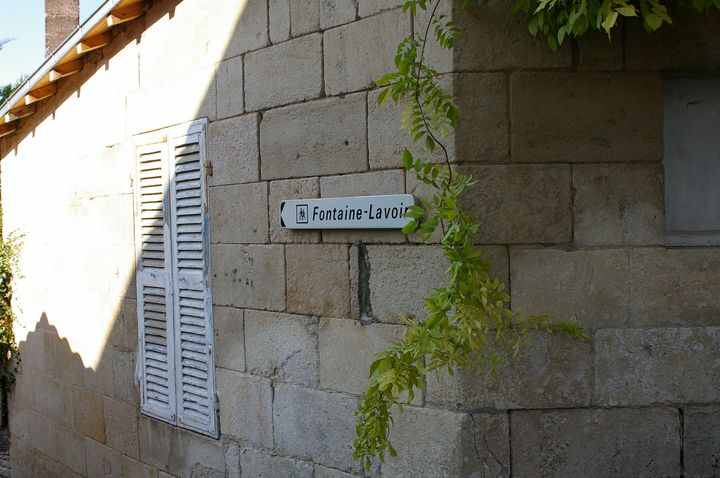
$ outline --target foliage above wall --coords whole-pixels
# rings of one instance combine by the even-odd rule
[[[544,36],[551,48],[556,49],[568,38],[578,38],[590,31],[602,31],[611,36],[618,24],[618,20],[622,17],[639,19],[648,32],[653,32],[672,22],[672,10],[676,8],[685,8],[690,7],[701,13],[713,9],[720,10],[720,0],[684,0],[672,2],[668,0],[515,0],[514,11],[524,13],[528,19],[528,27],[531,34]],[[466,0],[466,4],[479,2]]]

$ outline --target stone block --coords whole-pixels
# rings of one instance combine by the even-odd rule
[[[555,320],[574,321],[589,329],[630,326],[628,310],[631,302],[630,279],[630,254],[627,250],[615,249],[565,251],[557,249],[537,249],[511,248],[510,261],[513,309],[522,313],[537,315],[547,314]]]
[[[320,0],[292,0],[290,3],[290,17],[291,35],[295,37],[320,30],[319,29],[320,23]]]
[[[355,294],[359,287],[369,287],[370,301],[369,307],[374,318],[382,322],[402,323],[403,316],[424,317],[424,299],[434,289],[447,284],[447,271],[449,264],[439,246],[367,246],[368,259],[366,285],[353,283],[353,290]],[[507,285],[507,256],[505,247],[483,247],[489,261],[492,265],[492,274]],[[357,280],[354,273],[353,281]]]
[[[74,430],[82,435],[93,439],[101,443],[105,443],[106,437],[106,432],[104,416],[104,406],[103,397],[99,394],[90,390],[76,389],[73,393],[73,418]]]
[[[318,318],[250,310],[245,311],[245,331],[246,335],[248,372],[284,381],[315,387],[318,383]]]
[[[268,448],[273,448],[273,419],[272,415],[273,397],[273,392],[270,380],[251,376],[224,369],[217,369],[218,394],[220,406],[220,422],[223,427],[223,433]]]
[[[240,461],[243,478],[287,477],[298,478],[313,478],[313,466],[311,464],[290,458],[272,455],[256,450],[246,448],[241,451]]]
[[[37,385],[35,396],[36,402],[39,406],[39,411],[45,414],[50,419],[61,425],[68,427],[72,427],[73,423],[73,387],[53,380],[47,380]]]
[[[658,161],[662,158],[663,112],[663,92],[661,78],[656,74],[544,73],[516,73],[511,76],[511,119],[513,127],[511,138],[512,160],[522,162],[573,162]]]
[[[107,445],[123,454],[135,459],[139,459],[138,422],[138,416],[136,407],[125,402],[112,399],[108,397],[104,397],[104,407],[107,441]]]
[[[361,93],[340,98],[330,98],[272,110],[264,114],[260,129],[260,146],[262,157],[261,174],[263,179],[271,179],[336,174],[367,170],[365,94]]]
[[[58,461],[76,473],[83,475],[86,473],[86,468],[85,439],[71,430],[62,426],[54,427],[57,455]]]
[[[217,76],[217,114],[218,118],[225,118],[238,115],[244,112],[244,102],[243,61],[243,57],[236,57],[221,62],[218,67]]]
[[[286,40],[290,38],[290,0],[269,0],[269,35],[272,43],[278,43]]]
[[[320,242],[320,232],[307,230],[289,230],[282,227],[280,220],[280,205],[283,200],[292,199],[302,199],[315,198],[319,197],[319,183],[318,178],[305,178],[303,179],[280,180],[270,182],[269,201],[270,229],[270,241],[273,243],[283,243],[287,242],[304,243],[313,243]]]
[[[573,167],[573,186],[575,190],[574,208],[575,212],[574,239],[578,245],[637,245],[662,244],[664,240],[663,172],[661,163],[629,164],[578,165]]]
[[[369,367],[377,354],[383,351],[392,343],[403,338],[405,327],[397,325],[377,324],[363,325],[357,320],[323,319],[319,325],[320,388],[356,394],[362,394],[367,387]]]
[[[243,310],[228,307],[214,307],[213,312],[213,320],[215,331],[215,357],[217,366],[237,371],[244,372],[246,368],[245,351],[244,312]]]
[[[208,156],[213,168],[213,175],[208,177],[208,182],[211,186],[251,182],[259,180],[258,116],[254,114],[248,115],[210,123],[207,136],[208,150]]]
[[[178,429],[158,420],[144,416],[140,416],[138,426],[138,436],[140,461],[166,471],[169,469],[172,458],[174,448],[178,446]]]
[[[335,95],[367,88],[383,75],[394,69],[394,49],[410,31],[411,27],[409,14],[397,9],[339,27],[324,32],[324,56],[325,90],[328,95]],[[368,36],[369,31],[374,33]]]
[[[592,393],[592,346],[590,342],[573,339],[563,336],[534,333],[529,336],[521,347],[519,356],[513,359],[504,350],[497,350],[507,360],[499,366],[495,375],[490,371],[479,368],[457,369],[451,377],[444,369],[430,374],[427,381],[426,402],[461,409],[471,410],[488,408],[501,409],[579,407],[589,405]]]
[[[212,7],[208,8],[209,14],[209,48],[215,58],[222,59],[235,57],[243,53],[261,48],[268,44],[268,5],[267,0],[246,0],[240,8],[236,0],[217,0],[212,3]]]
[[[218,440],[196,434],[188,431],[178,430],[176,435],[177,440],[172,446],[168,471],[180,478],[226,478],[226,474],[224,448]]]
[[[320,177],[320,193],[323,198],[371,195],[400,194],[405,193],[405,175],[403,170],[387,170],[383,171],[336,176]],[[374,230],[358,231],[336,230],[322,231],[323,242],[329,243],[333,242],[346,243],[361,242],[365,243],[378,242],[405,242],[405,236],[401,231]]]
[[[247,54],[245,58],[246,108],[250,110],[258,110],[319,97],[322,91],[322,35],[316,34],[307,36]],[[291,5],[293,9],[303,1],[292,1]],[[270,77],[274,81],[267,81]]]
[[[358,475],[352,475],[335,469],[329,468],[319,465],[315,465],[315,478],[357,478]]]
[[[710,477],[717,474],[720,464],[720,425],[720,407],[713,406],[705,407],[688,407],[683,410],[683,452],[685,477],[692,478]]]
[[[404,0],[363,0],[358,2],[358,13],[360,17],[366,17],[380,12],[402,6]]]
[[[624,65],[624,44],[621,32],[609,38],[604,32],[593,32],[584,36],[577,41],[578,47],[578,69],[590,71],[621,71]]]
[[[86,439],[84,454],[87,454],[87,476],[92,477],[125,478],[123,477],[152,478],[158,478],[158,472],[156,468],[140,462],[132,458],[123,455],[115,449],[105,446],[90,439]]]
[[[482,226],[477,235],[476,242],[493,244],[504,243],[565,243],[570,241],[572,224],[571,213],[570,170],[567,165],[550,164],[546,165],[476,165],[463,167],[461,171],[472,176],[477,183],[463,196],[463,204],[467,211],[475,217]],[[415,178],[409,175],[407,191],[412,193],[419,189]]]
[[[456,44],[454,54],[454,69],[459,70],[471,70],[480,71],[514,69],[536,69],[569,68],[572,64],[572,49],[569,41],[556,52],[549,49],[544,39],[539,36],[535,38],[530,35],[527,28],[527,17],[513,14],[507,3],[501,0],[491,0],[470,8],[468,11],[462,11],[462,5],[456,1],[453,18],[464,33]]]
[[[277,384],[273,408],[275,443],[279,453],[290,455],[303,459],[310,459],[316,463],[347,471],[359,471],[359,464],[352,459],[352,444],[354,437],[355,420],[353,414],[357,406],[357,400],[340,394],[323,392],[293,385]]]
[[[631,262],[632,299],[630,307],[633,326],[681,326],[720,325],[720,284],[717,279],[720,266],[720,250],[716,248],[649,248],[632,250],[630,258]]]
[[[349,313],[349,296],[350,282],[348,264],[348,247],[343,245],[286,245],[287,274],[287,310],[294,313],[315,315],[327,317],[346,317]]]
[[[680,423],[677,410],[662,408],[641,409],[596,409],[549,411],[521,411],[512,413],[512,467],[514,476],[529,477],[578,477],[582,476],[605,477],[623,476],[644,477],[681,477],[681,462]]]
[[[720,364],[716,359],[717,351],[720,346],[720,327],[701,328],[623,329],[607,329],[596,332],[594,348],[595,354],[595,377],[593,402],[602,406],[644,405],[674,403],[710,403],[720,400],[720,390],[715,386],[720,378]]]
[[[711,9],[701,15],[686,5],[672,10],[673,24],[670,26],[664,26],[655,34],[649,36],[639,22],[629,22],[626,31],[626,66],[628,70],[646,70],[703,71],[717,70],[720,66],[720,52],[714,43],[720,32],[720,14]]]
[[[478,416],[478,426],[476,431],[471,415],[442,410],[408,407],[401,413],[396,414],[394,424],[389,438],[398,452],[398,457],[392,458],[388,457],[386,462],[381,465],[383,476],[391,476],[400,478],[421,476],[429,478],[479,476],[508,476],[509,462],[507,415],[500,415],[493,417],[489,415]],[[481,429],[485,436],[474,437],[475,433],[481,433]],[[491,457],[494,452],[500,453],[495,458]],[[495,474],[486,475],[489,470]]]
[[[336,26],[356,20],[358,5],[356,0],[320,0],[320,28],[324,30]]]
[[[238,307],[249,307],[274,310],[283,310],[285,306],[285,264],[283,247],[258,245],[254,246],[232,245],[218,245],[213,245],[213,270],[212,274],[213,299],[215,305],[224,305]]]
[[[266,182],[257,183],[210,187],[210,204],[212,235],[212,243],[266,243],[268,239],[268,186]]]

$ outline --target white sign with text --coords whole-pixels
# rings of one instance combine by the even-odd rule
[[[410,206],[415,204],[414,196],[407,194],[396,194],[394,195],[362,196],[314,199],[295,199],[282,201],[280,207],[281,226],[288,229],[401,229],[410,220],[404,216]]]

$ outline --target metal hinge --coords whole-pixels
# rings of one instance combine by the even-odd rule
[[[206,160],[204,165],[206,173],[206,176],[213,176],[213,167],[211,162],[212,161]]]

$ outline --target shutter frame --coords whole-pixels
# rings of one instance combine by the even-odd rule
[[[167,145],[163,140],[148,144],[139,144],[135,151],[135,187],[137,192],[135,196],[136,266],[139,349],[139,357],[141,372],[141,412],[172,424],[176,424],[176,392],[175,388],[174,323],[171,234],[169,219],[170,206],[166,192],[169,184],[169,162]],[[159,218],[162,224],[162,242],[147,243],[149,225],[154,221],[148,215],[148,204],[158,205],[157,198],[147,199],[149,195],[156,195],[156,190],[160,193],[161,214],[155,216],[155,224]],[[145,169],[160,166],[160,177],[149,179],[153,175]],[[163,340],[161,326],[164,317],[165,349],[164,364],[161,349]],[[157,241],[158,228],[154,227],[152,231],[153,240]],[[162,252],[162,262],[157,258]],[[163,364],[167,371],[160,370]],[[155,332],[161,335],[151,334],[147,332]],[[158,164],[146,167],[150,163]]]
[[[210,233],[208,209],[208,189],[205,171],[206,157],[206,120],[200,120],[174,129],[168,142],[168,154],[171,174],[170,189],[172,240],[172,263],[174,303],[175,357],[177,422],[179,426],[216,438],[219,434],[215,381],[214,332],[212,310],[210,248]],[[201,229],[198,234],[196,225],[187,222],[199,222]],[[204,336],[204,344],[198,343],[200,336]],[[201,364],[203,355],[206,363]],[[180,216],[181,209],[186,215]]]

